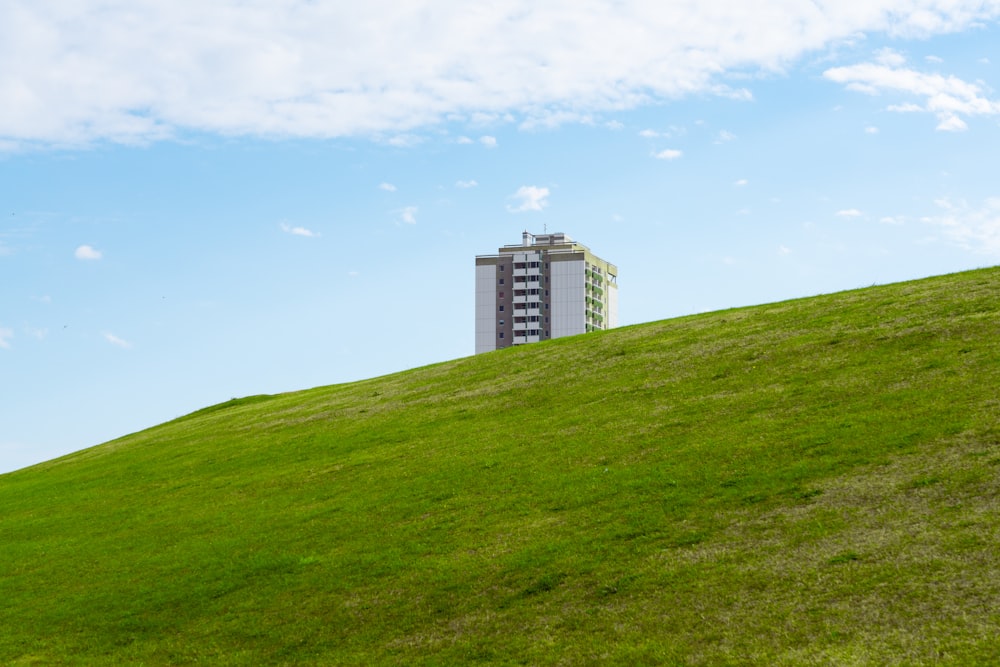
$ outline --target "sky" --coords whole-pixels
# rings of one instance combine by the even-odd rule
[[[0,10],[0,473],[21,468],[135,432],[231,398],[354,381],[470,355],[474,352],[474,257],[520,241],[522,231],[566,233],[619,267],[620,324],[626,325],[937,275],[1000,264],[1000,0],[502,0],[486,3],[404,0],[332,1],[288,0],[7,0]]]

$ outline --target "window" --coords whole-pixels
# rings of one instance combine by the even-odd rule
[[[505,320],[501,319],[499,321],[499,325],[502,326],[504,326],[505,322]]]
[[[504,285],[504,280],[505,279],[501,278],[499,280],[499,285]]]
[[[499,332],[498,337],[499,339],[503,339],[504,337],[504,332]]]
[[[506,307],[502,304],[500,304],[499,307],[499,312],[503,312],[505,308]]]
[[[498,294],[498,298],[500,299],[504,299],[505,292],[499,292]]]
[[[500,272],[504,272],[505,270],[505,266],[504,264],[500,264],[499,266],[499,270]]]

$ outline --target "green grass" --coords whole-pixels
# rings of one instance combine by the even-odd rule
[[[1000,268],[987,270],[659,322],[499,351],[357,383],[234,400],[58,460],[0,477],[0,664],[458,664],[992,664],[1000,648]]]

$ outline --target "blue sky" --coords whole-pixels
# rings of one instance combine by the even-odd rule
[[[520,240],[521,230],[566,232],[618,266],[622,325],[996,265],[1000,260],[1000,187],[995,176],[1000,135],[1000,2],[866,0],[862,2],[503,2],[472,8],[433,0],[354,3],[198,1],[63,2],[15,0],[0,7],[0,404],[0,471],[11,470],[113,439],[230,398],[352,381],[473,354],[474,256]]]

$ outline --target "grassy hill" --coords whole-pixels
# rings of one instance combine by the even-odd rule
[[[991,664],[1000,651],[1000,268],[665,321],[480,355],[357,383],[234,400],[109,443],[0,478],[0,663],[425,664]]]

